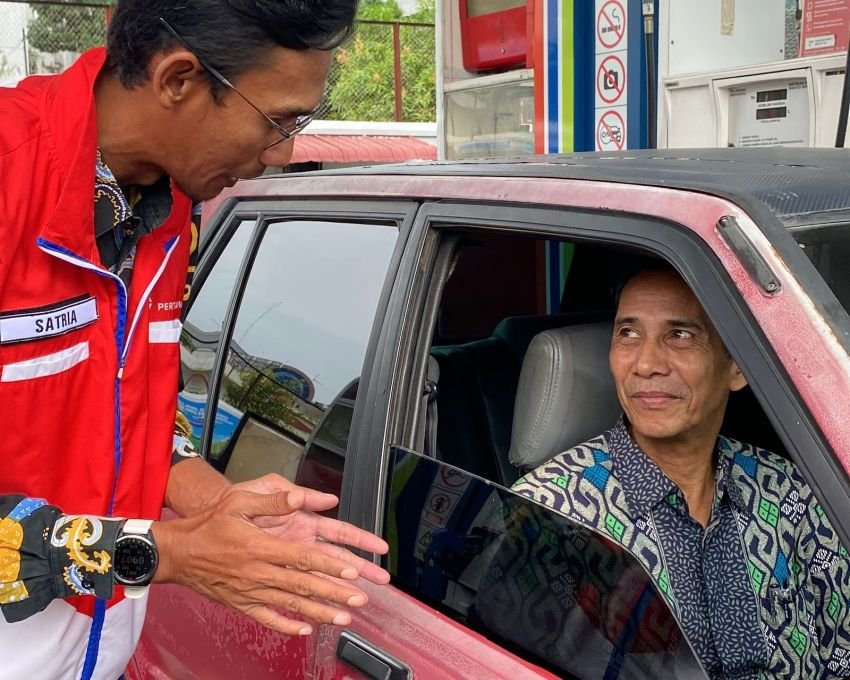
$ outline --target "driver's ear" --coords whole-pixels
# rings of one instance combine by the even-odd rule
[[[730,380],[729,387],[730,391],[737,392],[747,386],[748,382],[746,378],[741,371],[736,362],[732,360],[729,367],[730,373]]]

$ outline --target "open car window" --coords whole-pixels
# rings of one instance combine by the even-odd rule
[[[685,679],[706,677],[667,603],[637,559],[614,542],[533,501],[459,469],[399,447],[392,448],[385,535],[391,547],[388,564],[395,585],[527,659],[568,678],[660,678]]]

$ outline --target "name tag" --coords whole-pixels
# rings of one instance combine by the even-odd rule
[[[91,324],[98,319],[97,300],[91,296],[82,296],[41,308],[0,313],[0,345],[10,344],[58,336]]]

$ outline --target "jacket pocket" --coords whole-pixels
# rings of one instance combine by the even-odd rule
[[[89,344],[87,340],[60,351],[23,361],[3,365],[0,377],[0,382],[16,382],[34,379],[58,374],[69,370],[89,358]]]

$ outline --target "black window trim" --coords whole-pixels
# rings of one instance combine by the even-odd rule
[[[412,230],[421,247],[429,233],[462,228],[625,246],[661,255],[679,269],[717,326],[730,352],[753,382],[753,390],[768,417],[811,487],[845,545],[850,545],[850,526],[837,520],[850,516],[850,480],[722,264],[704,241],[688,228],[647,215],[619,213],[513,203],[447,201],[422,204]],[[425,296],[410,299],[411,288],[429,276],[438,251],[430,252],[428,261],[420,262],[413,251],[406,253],[387,322],[368,357],[383,369],[367,383],[368,401],[376,417],[395,423],[393,431],[377,428],[361,433],[355,453],[346,463],[340,517],[376,533],[382,533],[389,446],[406,441],[397,424],[404,420],[397,411],[399,400],[392,387],[394,376],[414,372],[413,357],[426,361],[420,350],[410,349],[410,333],[420,333],[414,322],[424,314]],[[806,452],[805,458],[794,452]]]

